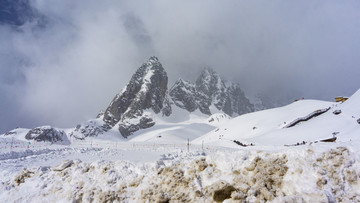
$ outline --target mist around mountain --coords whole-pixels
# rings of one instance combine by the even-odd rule
[[[69,201],[167,202],[171,201],[194,202],[220,202],[229,201],[252,202],[258,201],[299,202],[359,202],[360,158],[359,160],[360,132],[360,89],[349,98],[343,99],[341,103],[301,99],[282,107],[267,109],[271,104],[259,97],[252,98],[252,104],[238,84],[225,81],[212,69],[205,67],[194,83],[180,78],[170,88],[166,71],[157,57],[153,56],[136,70],[129,82],[113,99],[104,111],[100,111],[96,118],[77,125],[75,128],[64,129],[48,126],[42,126],[31,129],[16,128],[0,136],[0,201],[61,201],[65,199]]]
[[[114,98],[104,112],[100,113],[95,120],[78,125],[74,131],[70,133],[70,136],[80,139],[90,136],[97,136],[110,130],[119,131],[122,136],[126,138],[140,130],[150,128],[156,125],[156,117],[160,117],[165,120],[169,117],[176,117],[176,112],[173,111],[174,108],[179,108],[186,112],[190,113],[198,110],[203,116],[209,116],[215,113],[224,113],[230,116],[236,116],[254,111],[254,105],[248,100],[238,84],[229,83],[224,80],[213,70],[209,68],[204,68],[200,75],[194,83],[181,79],[177,80],[174,85],[168,88],[168,79],[166,71],[156,56],[151,58],[141,66],[132,77],[127,85]]]
[[[248,100],[237,84],[229,84],[211,69],[206,68],[194,83],[180,79],[168,90],[166,71],[156,57],[151,57],[148,61],[138,68],[128,84],[115,96],[105,111],[101,111],[96,118],[85,122],[69,129],[60,129],[49,126],[43,126],[32,129],[18,128],[0,136],[0,201],[24,202],[29,201],[39,202],[43,201],[124,202],[224,202],[229,201],[244,202],[359,202],[360,181],[360,136],[360,89],[349,98],[343,98],[340,103],[305,99],[297,101],[282,107],[255,111],[256,107]]]
[[[358,80],[359,70],[359,15],[360,1],[231,1],[117,1],[62,0],[58,1],[36,0],[0,0],[0,130],[0,202],[360,202],[360,93]],[[334,96],[349,96],[338,102],[333,102]],[[154,54],[161,58],[152,57],[142,65],[144,58]],[[16,126],[33,128],[17,128],[1,134]]]

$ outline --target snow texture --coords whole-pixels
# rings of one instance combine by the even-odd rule
[[[302,100],[286,106],[242,115],[231,119],[223,114],[216,114],[206,118],[200,111],[191,113],[180,108],[173,109],[178,113],[182,113],[182,119],[174,118],[152,117],[159,125],[137,131],[131,139],[119,138],[112,128],[100,136],[82,140],[70,138],[71,145],[59,145],[45,140],[43,145],[36,145],[34,140],[29,141],[24,138],[30,129],[17,129],[0,136],[0,202],[360,202],[360,126],[358,122],[360,115],[360,89],[344,103],[338,103],[310,100]],[[308,118],[289,128],[283,128],[289,123],[302,118]],[[334,133],[337,138],[335,142],[324,143],[318,141],[333,137]],[[246,147],[235,144],[233,140],[256,145]],[[331,109],[316,116],[311,116],[317,109]],[[341,110],[341,114],[332,114],[336,110]],[[301,145],[291,145],[299,142],[305,143]],[[143,111],[144,115],[149,115],[149,111]],[[62,130],[68,132],[74,129]]]
[[[116,161],[94,160],[87,162],[78,159],[74,160],[66,160],[54,166],[42,166],[25,168],[12,174],[11,178],[2,177],[0,201],[26,201],[39,202],[54,201],[71,202],[75,201],[92,202],[101,202],[108,201],[115,202],[215,202],[230,201],[253,202],[257,201],[294,202],[359,202],[360,188],[359,151],[352,146],[341,146],[337,144],[320,144],[316,146],[296,147],[278,150],[233,150],[219,149],[215,152],[173,152],[165,154],[155,162],[132,162],[121,160]],[[103,151],[95,151],[96,154]]]

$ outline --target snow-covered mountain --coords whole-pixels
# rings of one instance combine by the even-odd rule
[[[117,94],[104,112],[100,113],[96,119],[77,126],[70,136],[80,139],[90,136],[96,136],[110,130],[120,132],[122,136],[126,138],[139,130],[153,127],[159,119],[159,117],[165,119],[170,116],[175,118],[178,111],[173,111],[174,108],[179,108],[189,113],[199,110],[206,117],[219,112],[234,116],[254,111],[254,108],[240,88],[238,84],[231,84],[227,86],[224,81],[216,72],[209,68],[205,68],[194,84],[179,78],[168,92],[168,81],[167,74],[157,57],[151,57],[148,61],[141,66],[132,77],[128,85]]]
[[[113,100],[105,112],[101,112],[95,119],[86,122],[72,129],[58,129],[47,126],[36,128],[32,130],[18,128],[0,136],[0,202],[155,202],[360,202],[360,89],[345,102],[340,103],[312,100],[301,100],[282,107],[244,114],[236,117],[230,117],[224,110],[227,102],[231,103],[229,110],[234,115],[239,114],[239,108],[246,111],[237,101],[242,101],[243,96],[236,86],[218,82],[216,86],[193,84],[184,80],[178,80],[169,91],[166,85],[167,80],[166,73],[157,59],[153,57],[138,70],[129,83]],[[125,138],[120,134],[119,128],[126,123],[130,123],[128,131],[132,135]],[[50,143],[68,144],[72,147],[48,144]],[[70,140],[66,139],[65,133],[70,136]],[[232,96],[233,100],[223,99]],[[230,91],[238,93],[228,95]],[[149,119],[142,123],[143,118]],[[245,107],[249,107],[245,101]]]
[[[192,112],[198,109],[204,114],[209,115],[220,112],[226,113],[231,116],[235,116],[254,111],[254,105],[250,103],[238,84],[233,84],[231,83],[227,86],[225,81],[213,70],[209,68],[205,68],[197,79],[195,84],[179,79],[170,90],[170,96],[175,105],[188,111]]]
[[[112,127],[116,126],[124,137],[127,137],[137,130],[152,127],[155,123],[149,114],[143,111],[148,109],[149,110],[156,114],[161,113],[165,116],[169,116],[171,108],[168,102],[166,102],[165,97],[167,90],[167,83],[168,81],[167,74],[159,61],[156,57],[151,57],[148,61],[140,67],[132,77],[128,85],[118,94],[115,97],[106,110],[103,116],[103,120],[108,126]]]
[[[214,144],[233,145],[235,141],[248,145],[248,144],[261,145],[288,145],[300,143],[308,143],[324,139],[332,138],[333,135],[342,136],[349,132],[343,127],[358,129],[353,124],[347,125],[346,121],[360,119],[359,112],[353,104],[359,102],[358,92],[343,104],[312,100],[302,100],[286,106],[262,111],[254,112],[255,108],[247,98],[238,84],[227,83],[213,69],[205,68],[194,83],[181,79],[177,80],[169,90],[167,73],[157,57],[151,57],[148,61],[138,68],[126,87],[121,90],[110,103],[108,107],[95,118],[78,125],[74,128],[62,131],[51,128],[58,132],[65,132],[68,137],[82,140],[88,137],[104,139],[126,139],[132,142],[140,142],[183,143],[189,140],[199,144],[203,143]],[[53,142],[52,136],[48,136],[48,130],[38,130],[44,128],[36,128],[32,130],[21,131],[25,138]],[[336,115],[332,112],[343,106],[351,106],[344,109],[340,115]],[[26,135],[31,132],[37,132],[37,137]],[[12,135],[15,130],[4,135]],[[328,123],[328,127],[321,123]],[[310,124],[318,122],[320,124]],[[342,126],[337,125],[342,122]]]

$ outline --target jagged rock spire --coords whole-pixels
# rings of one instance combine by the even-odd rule
[[[185,109],[190,112],[194,111],[198,109],[203,113],[209,115],[213,113],[210,109],[212,105],[219,111],[221,111],[231,116],[238,115],[254,111],[254,107],[245,96],[245,95],[238,84],[230,84],[228,88],[225,81],[211,68],[204,68],[200,75],[196,80],[195,84],[179,79],[175,84],[170,90],[170,95],[175,105],[181,108]]]
[[[124,124],[131,124],[131,128],[138,129],[145,128],[153,122],[151,118],[142,119],[139,123],[130,123],[130,119],[139,118],[143,116],[143,111],[146,109],[151,109],[157,114],[162,110],[166,92],[167,92],[167,85],[168,79],[167,74],[163,68],[157,57],[153,56],[137,70],[126,87],[118,94],[114,98],[106,110],[103,119],[105,123],[112,127],[119,123],[123,136],[129,136],[134,130],[126,129],[124,128]]]
[[[204,104],[208,107],[212,104],[219,110],[223,109],[226,102],[227,97],[226,93],[227,89],[225,82],[213,69],[209,68],[205,68],[202,72],[201,74],[196,81],[196,88],[199,93],[202,94],[205,100]]]
[[[194,84],[191,84],[190,82],[180,79],[178,79],[173,86],[170,91],[169,94],[175,104],[181,108],[185,109],[190,112],[191,112],[195,111],[198,107],[197,100],[197,92]]]
[[[254,107],[249,101],[238,85],[234,84],[227,86],[225,81],[213,70],[209,68],[205,68],[197,79],[195,84],[181,79],[177,80],[170,90],[167,91],[168,76],[166,72],[159,61],[157,57],[153,56],[139,68],[137,70],[125,88],[118,94],[114,98],[104,112],[99,114],[96,120],[90,121],[82,125],[78,125],[71,135],[79,139],[82,139],[88,136],[95,136],[105,132],[112,128],[118,129],[123,136],[126,137],[139,130],[151,127],[155,125],[154,114],[162,116],[170,116],[172,113],[172,106],[175,105],[189,112],[200,110],[203,114],[210,115],[216,111],[221,111],[231,116],[234,116],[254,111]]]

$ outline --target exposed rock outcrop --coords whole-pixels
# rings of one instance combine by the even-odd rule
[[[103,116],[99,116],[100,114],[98,115],[97,119],[88,121],[82,124],[78,124],[75,129],[75,130],[70,133],[70,137],[72,137],[78,139],[84,139],[87,137],[93,137],[103,133],[110,129],[111,129],[111,127],[100,120],[100,118]]]
[[[157,57],[151,57],[148,61],[141,66],[132,77],[127,86],[118,94],[114,98],[104,112],[100,112],[96,119],[77,126],[70,136],[80,139],[90,136],[96,136],[111,129],[117,129],[123,137],[127,137],[139,130],[149,128],[155,125],[154,115],[163,116],[170,116],[172,113],[172,106],[175,105],[191,113],[197,109],[204,114],[209,115],[214,113],[221,112],[234,116],[254,111],[254,107],[249,101],[238,85],[230,84],[228,87],[225,82],[216,72],[209,68],[204,69],[194,84],[179,78],[169,91],[167,89],[168,78],[166,72],[159,61]]]
[[[227,88],[227,95],[228,97],[225,104],[222,109],[223,111],[231,116],[235,116],[240,115],[254,111],[254,105],[250,103],[249,99],[245,96],[244,92],[241,90],[240,85],[236,83],[237,84],[231,84],[231,86]]]
[[[169,115],[171,111],[168,101],[165,99],[167,90],[167,84],[168,80],[167,75],[161,64],[156,57],[151,57],[148,61],[141,66],[132,77],[128,85],[114,98],[104,114],[103,121],[110,126],[119,125],[119,129],[122,135],[126,137],[138,130],[150,127],[155,125],[150,115],[144,115],[144,110],[148,109],[153,111],[156,114],[160,113],[164,106],[164,102],[167,109],[163,111],[163,115]]]
[[[194,111],[198,108],[197,95],[198,94],[194,84],[191,84],[190,82],[179,79],[174,85],[171,89],[169,93],[170,96],[175,105],[190,112]]]
[[[180,78],[170,90],[170,96],[175,105],[190,112],[194,112],[198,108],[203,114],[210,115],[217,112],[212,112],[211,108],[212,106],[218,110],[223,112],[231,116],[235,116],[254,111],[254,107],[246,97],[244,93],[240,88],[239,84],[231,84],[227,87],[226,83],[216,72],[209,68],[205,68],[194,84],[181,79]]]
[[[164,116],[170,116],[172,114],[172,110],[171,106],[172,104],[170,100],[169,95],[170,94],[166,93],[165,98],[163,103],[162,114]]]
[[[224,107],[228,98],[227,92],[226,94],[227,88],[225,84],[225,83],[216,72],[209,68],[205,68],[202,72],[201,74],[195,82],[196,88],[199,93],[204,98],[201,98],[203,101],[204,106],[202,108],[204,109],[209,108],[212,103],[215,107],[220,110],[224,109]],[[207,112],[202,112],[205,113]]]
[[[31,130],[26,134],[25,138],[29,140],[34,140],[39,142],[42,141],[47,141],[53,143],[70,144],[70,142],[67,137],[65,132],[61,130],[58,130],[49,126],[44,126],[40,127],[37,127]]]

